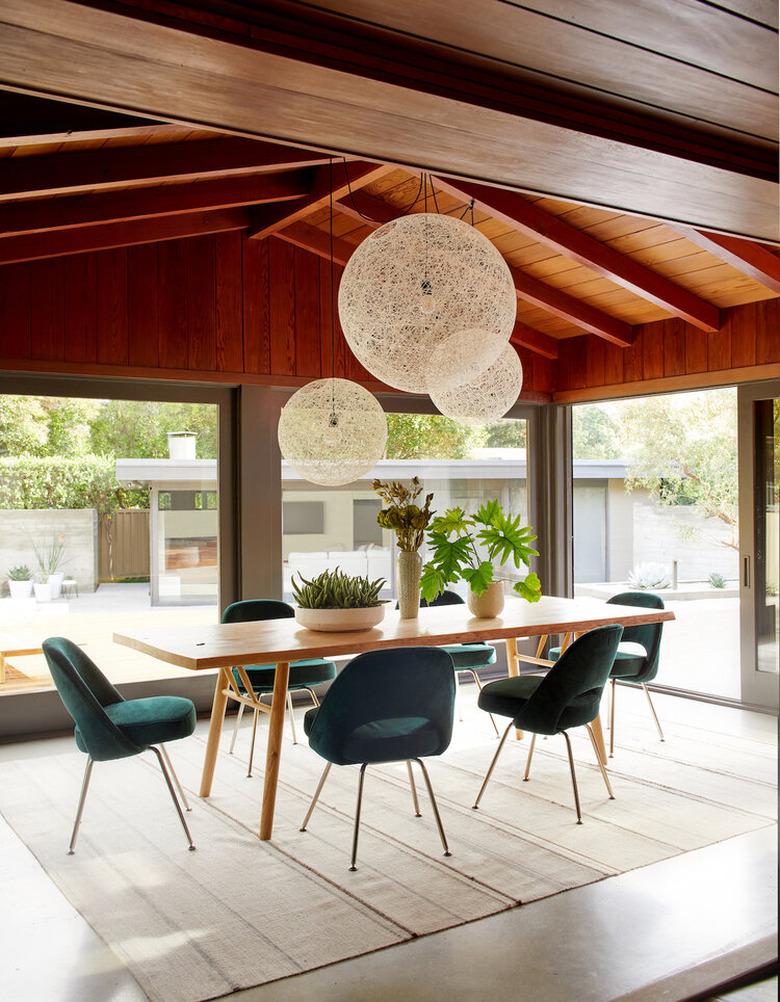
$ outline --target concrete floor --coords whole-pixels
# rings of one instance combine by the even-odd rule
[[[408,1002],[473,1002],[504,997],[537,1002],[631,1000],[637,1002],[686,999],[724,984],[741,972],[759,967],[777,956],[776,882],[777,854],[775,830],[768,828],[440,933],[230,996],[248,1002],[356,1002],[404,999]],[[15,1002],[138,1002],[146,997],[110,948],[73,909],[7,825],[0,818],[0,924],[4,962],[0,967],[0,998]],[[699,727],[704,741],[710,729],[775,745],[776,721],[771,717],[659,695],[657,705],[663,721]],[[72,747],[71,738],[59,738],[0,746],[0,763],[15,758],[45,756]],[[743,990],[734,1002],[766,1002],[772,984]],[[642,696],[629,690],[620,694],[627,712]]]

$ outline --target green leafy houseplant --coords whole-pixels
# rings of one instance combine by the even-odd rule
[[[410,488],[399,482],[385,482],[375,479],[371,485],[385,505],[377,516],[377,522],[381,527],[395,532],[399,549],[406,552],[417,552],[423,543],[425,531],[434,513],[430,508],[434,494],[427,494],[422,507],[415,502],[422,492],[422,488],[419,477],[412,477]]]
[[[461,508],[453,508],[433,520],[428,537],[431,557],[424,567],[421,582],[422,595],[430,603],[450,584],[464,579],[477,597],[486,592],[490,585],[502,578],[496,573],[497,567],[503,567],[511,560],[517,569],[529,563],[530,558],[540,554],[530,545],[536,538],[531,528],[521,525],[521,516],[506,515],[497,499],[484,503],[474,515],[467,516]],[[515,583],[512,588],[519,596],[530,602],[537,602],[541,597],[541,583],[536,573],[531,570],[524,579]]]
[[[355,609],[376,607],[382,604],[378,596],[385,584],[384,578],[371,581],[366,577],[352,577],[337,569],[324,572],[312,580],[306,580],[301,574],[297,583],[293,577],[292,587],[295,600],[299,607],[306,609]]]
[[[32,580],[32,573],[29,567],[25,565],[19,565],[9,569],[8,575],[9,580],[14,581],[26,582]]]

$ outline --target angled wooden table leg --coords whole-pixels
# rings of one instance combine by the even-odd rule
[[[281,752],[289,673],[289,663],[283,662],[276,665],[269,725],[263,795],[259,831],[260,840],[270,840],[272,834]]]
[[[516,677],[520,674],[517,645],[517,639],[513,637],[506,640],[507,665],[509,677]],[[523,740],[523,731],[516,728],[515,733],[516,740]]]
[[[596,743],[599,756],[603,765],[607,767],[608,761],[601,721],[598,713],[591,723],[591,727]]]
[[[218,751],[221,732],[224,719],[227,701],[226,690],[229,684],[230,674],[230,668],[220,668],[216,680],[210,721],[210,725],[199,793],[201,797],[208,797],[211,791]]]

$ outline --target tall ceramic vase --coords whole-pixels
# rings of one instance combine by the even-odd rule
[[[420,591],[420,582],[422,567],[422,560],[418,552],[401,550],[398,555],[397,566],[397,575],[400,619],[416,619],[419,613]]]

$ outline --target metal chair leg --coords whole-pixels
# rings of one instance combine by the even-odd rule
[[[529,780],[531,764],[536,742],[536,733],[532,733],[523,780],[524,782]]]
[[[293,744],[296,745],[298,744],[295,718],[294,714],[292,698],[292,692],[288,688],[287,697],[287,706],[290,718],[292,736]]]
[[[89,756],[86,765],[73,828],[67,852],[68,855],[73,855],[75,851],[75,847],[83,812],[85,802],[90,782],[94,760]]]
[[[642,688],[644,691],[648,701],[659,736],[660,741],[664,743],[665,738],[656,712],[651,697],[650,692],[646,684],[642,683]]]
[[[415,782],[411,765],[411,763],[408,759],[406,763],[411,791],[415,817],[422,817],[420,809]]]
[[[607,788],[610,799],[615,799],[614,793],[607,771],[602,762],[595,736],[590,725],[586,724],[585,726],[589,734],[596,758],[597,763],[603,779]]]
[[[431,803],[434,815],[445,857],[450,857],[452,854],[449,849],[446,837],[431,783],[428,772],[422,759],[416,758],[415,760],[421,769]]]
[[[477,672],[471,669],[470,673],[480,693],[482,690],[482,684]],[[492,714],[488,713],[492,725],[496,735],[496,737],[499,737],[499,730]]]
[[[571,744],[570,740],[566,731],[561,731],[564,737],[566,742],[572,782],[574,794],[575,804],[578,819],[577,824],[582,825],[582,818],[573,756]]]
[[[252,732],[249,755],[247,778],[252,778],[253,757],[255,745],[259,711],[255,708],[254,713]]]
[[[308,824],[315,808],[324,785],[333,763],[327,762],[319,780],[309,807],[299,830],[305,833]]]
[[[351,859],[349,869],[352,873],[357,870],[356,861],[357,855],[359,831],[363,791],[365,772],[367,768],[367,763],[363,763],[360,769],[355,817],[354,824],[353,839]]]
[[[314,690],[309,687],[305,687],[305,691],[308,692],[312,699],[314,706],[318,708],[320,705],[320,701],[316,694]]]
[[[237,712],[230,744],[229,749],[229,754],[233,754],[237,737],[245,707],[245,703],[239,703],[239,708]]]
[[[194,852],[195,846],[179,801],[165,762],[165,759],[158,748],[154,746],[150,746],[150,750],[154,752],[157,757],[159,763],[169,791],[187,839],[189,850]]]
[[[184,805],[187,812],[191,812],[191,807],[188,801],[184,790],[181,784],[164,744],[159,745],[161,753],[164,757],[167,767],[173,779],[179,795]]]
[[[472,805],[472,809],[477,810],[482,797],[494,770],[496,764],[505,742],[513,725],[513,720],[509,724],[500,740],[498,747],[490,764],[489,768],[481,786],[474,804]]]
[[[616,679],[612,678],[611,681],[610,717],[610,738],[609,757],[614,757],[615,716],[616,708]]]
[[[456,705],[458,716],[458,721],[462,724],[464,719],[463,717],[461,696],[460,689],[460,673],[456,671]]]

